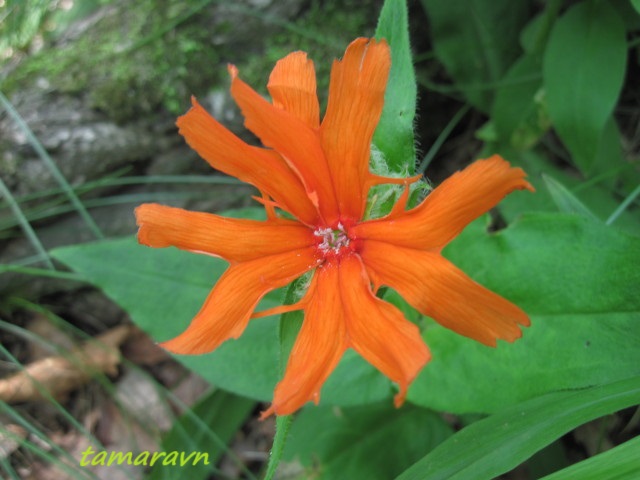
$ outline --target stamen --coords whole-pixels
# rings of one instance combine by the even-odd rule
[[[333,229],[329,227],[319,228],[313,234],[323,240],[318,245],[318,247],[321,251],[325,255],[331,252],[338,254],[342,251],[341,250],[348,247],[350,242],[349,238],[346,233],[342,224],[338,222],[337,229]]]

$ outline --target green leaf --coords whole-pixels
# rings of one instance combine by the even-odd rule
[[[167,480],[188,478],[192,480],[205,479],[215,470],[215,466],[225,452],[226,446],[244,423],[255,406],[254,401],[219,390],[214,390],[203,398],[188,412],[182,415],[165,437],[162,442],[163,451],[168,452],[173,451],[184,452],[187,456],[193,452],[204,453],[208,454],[208,466],[202,461],[194,464],[190,462],[183,465],[171,466],[156,464],[146,480]]]
[[[461,2],[446,0],[422,0],[422,4],[430,20],[432,42],[436,54],[468,101],[483,112],[489,111],[493,101],[493,89],[496,83],[500,81],[507,70],[520,54],[519,35],[528,18],[531,5],[529,1],[497,0],[472,0]]]
[[[544,173],[542,177],[549,192],[552,198],[556,204],[560,212],[567,213],[572,213],[580,215],[588,219],[598,221],[597,217],[561,183]]]
[[[413,125],[415,114],[417,89],[409,40],[407,7],[404,0],[386,0],[382,8],[379,18],[375,36],[379,39],[385,38],[390,45],[392,62],[389,78],[385,95],[385,102],[381,118],[373,138],[374,147],[383,154],[390,172],[404,175],[413,174],[415,170],[415,152],[413,130]],[[387,172],[375,172],[383,175]]]
[[[623,139],[613,113],[606,120],[599,143],[592,168],[593,172],[600,174],[605,173],[613,168],[620,167],[628,167],[630,163],[626,161],[622,150]],[[616,190],[617,183],[624,184],[630,182],[635,186],[640,179],[640,176],[635,172],[630,175],[619,175],[609,179],[604,184],[612,191]]]
[[[631,0],[631,4],[636,11],[640,14],[640,0]]]
[[[308,469],[304,478],[366,480],[388,480],[398,474],[452,434],[452,430],[440,416],[431,411],[408,405],[396,410],[389,402],[367,406],[341,409],[324,407],[306,408],[296,417],[290,433],[290,441],[285,452],[285,460],[297,459]]]
[[[564,0],[550,0],[544,5],[544,10],[534,17],[525,25],[520,33],[520,43],[524,51],[530,55],[540,56],[545,50],[551,30],[563,5]]]
[[[582,388],[591,385],[597,385],[640,374],[640,331],[638,324],[640,309],[640,272],[636,267],[640,262],[640,239],[578,216],[562,214],[529,214],[502,230],[488,234],[482,220],[472,223],[443,253],[476,281],[518,305],[531,316],[531,327],[523,329],[523,338],[511,344],[500,341],[497,348],[490,348],[436,325],[429,326],[423,334],[434,358],[423,370],[409,390],[408,400],[438,410],[464,413],[497,412],[505,406],[554,390]]]
[[[576,464],[550,475],[544,477],[540,480],[571,480],[575,479],[586,480],[616,479],[619,480],[633,480],[637,479],[640,468],[640,437],[636,437],[623,444],[617,446],[612,449]]]
[[[472,424],[451,437],[397,478],[397,480],[436,480],[440,479],[473,480],[491,479],[511,470],[542,448],[578,426],[591,420],[640,403],[640,377],[635,377],[622,381],[581,390],[555,392],[529,400]],[[605,476],[591,478],[614,478]],[[570,478],[585,478],[579,475]]]
[[[549,113],[558,134],[571,153],[576,164],[586,175],[592,173],[603,131],[616,103],[624,81],[627,51],[624,24],[613,7],[607,2],[593,1],[578,2],[554,26],[543,60],[543,72]]]

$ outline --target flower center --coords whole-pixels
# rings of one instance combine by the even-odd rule
[[[338,222],[337,229],[328,227],[316,229],[313,234],[319,238],[318,248],[324,256],[331,254],[339,254],[344,249],[349,247],[350,240],[342,224]]]

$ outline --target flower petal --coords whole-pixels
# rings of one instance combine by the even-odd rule
[[[520,168],[514,168],[499,156],[495,155],[488,159],[478,160],[463,170],[452,175],[430,193],[420,205],[404,214],[362,223],[353,227],[351,233],[358,238],[385,241],[393,244],[422,250],[431,249],[439,251],[462,231],[469,223],[495,206],[508,194],[517,189],[527,189],[533,191],[533,187],[524,179],[527,174]]]
[[[327,110],[321,126],[322,146],[328,162],[342,215],[353,220],[361,219],[364,211],[368,190],[373,180],[369,171],[369,159],[372,138],[383,108],[385,90],[391,63],[390,52],[386,40],[378,41],[374,39],[358,38],[349,45],[342,60],[334,62],[331,73],[329,94]]]
[[[272,406],[262,414],[262,419],[272,414],[283,415],[291,414],[310,400],[318,401],[320,390],[325,381],[337,365],[347,346],[344,312],[339,291],[339,270],[336,265],[326,264],[316,270],[312,283],[305,296],[305,317],[288,360],[284,377],[276,387]]]
[[[350,345],[368,361],[398,385],[400,389],[394,400],[397,408],[404,402],[408,386],[431,357],[430,353],[422,338],[418,327],[406,319],[400,310],[393,305],[378,298],[372,292],[370,282],[359,256],[353,255],[344,259],[340,265],[340,286]]]
[[[393,381],[399,384],[400,390],[395,399],[396,406],[400,406],[404,400],[408,386],[420,370],[430,360],[430,354],[421,337],[418,327],[407,320],[396,307],[375,297],[363,265],[357,255],[351,255],[336,262],[327,262],[317,269],[311,286],[305,297],[305,318],[289,359],[283,380],[277,385],[272,406],[263,414],[263,418],[273,413],[284,415],[292,413],[311,400],[318,401],[321,387],[337,365],[347,347],[351,347]]]
[[[228,338],[238,338],[246,327],[253,311],[261,298],[271,290],[284,286],[315,266],[315,248],[306,248],[294,253],[288,252],[240,263],[229,268],[220,278],[212,290],[201,309],[184,332],[175,338],[159,344],[164,348],[176,354],[202,354],[212,351]]]
[[[518,325],[529,326],[530,322],[528,316],[517,306],[475,282],[438,253],[433,252],[413,250],[382,242],[368,240],[363,242],[360,253],[368,271],[378,285],[386,285],[396,290],[405,300],[422,313],[429,316],[445,327],[490,346],[495,346],[497,338],[512,342],[523,335]]]
[[[205,253],[220,257],[232,263],[252,260],[271,255],[303,249],[314,245],[316,241],[311,230],[298,222],[281,219],[262,221],[229,218],[207,213],[189,211],[157,204],[144,204],[134,209],[139,228],[138,239],[141,244],[158,248],[173,246],[186,250]]]
[[[313,62],[308,59],[305,52],[298,51],[290,54],[277,62],[270,76],[267,87],[272,98],[274,105],[287,111],[301,120],[310,127],[315,129],[319,127],[319,106],[316,91],[316,77]]]
[[[236,67],[229,67],[232,78],[231,93],[245,117],[245,126],[260,138],[263,144],[277,151],[286,161],[290,168],[295,171],[304,185],[309,199],[319,210],[325,224],[337,223],[339,216],[338,208],[329,170],[321,146],[318,132],[290,113],[273,105],[262,97],[238,77]]]
[[[310,201],[298,176],[277,153],[249,145],[236,136],[218,122],[193,98],[191,109],[177,120],[179,132],[193,149],[214,168],[253,185],[270,196],[284,209],[306,224],[314,226],[317,222],[317,210]]]

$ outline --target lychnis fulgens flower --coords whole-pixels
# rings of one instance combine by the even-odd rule
[[[381,115],[391,59],[387,42],[360,38],[350,44],[341,60],[333,63],[327,110],[320,123],[314,66],[304,52],[295,52],[278,61],[267,84],[273,102],[266,101],[239,78],[236,67],[230,66],[232,94],[246,119],[245,124],[267,148],[249,146],[216,121],[194,99],[192,109],[176,122],[183,137],[212,167],[256,186],[267,213],[267,221],[234,219],[147,203],[136,209],[140,243],[153,247],[174,247],[221,257],[230,264],[185,332],[160,345],[177,354],[198,354],[212,351],[227,339],[239,337],[252,318],[302,308],[305,318],[288,360],[284,378],[276,387],[272,405],[265,414],[290,414],[310,400],[318,401],[321,387],[348,348],[352,348],[400,387],[394,401],[398,407],[404,400],[409,385],[431,357],[417,326],[406,319],[397,307],[375,296],[380,285],[395,289],[411,306],[448,328],[492,347],[498,339],[513,341],[521,336],[520,326],[530,325],[527,315],[515,305],[478,284],[441,255],[442,249],[470,223],[515,189],[533,189],[520,168],[514,168],[498,156],[476,162],[447,179],[414,208],[407,209],[408,185],[417,179],[384,178],[369,171],[371,141]],[[267,292],[285,285],[312,271],[308,290],[297,304],[256,313],[256,305]],[[387,216],[370,220],[364,219],[369,188],[382,183],[405,184],[404,193]]]

